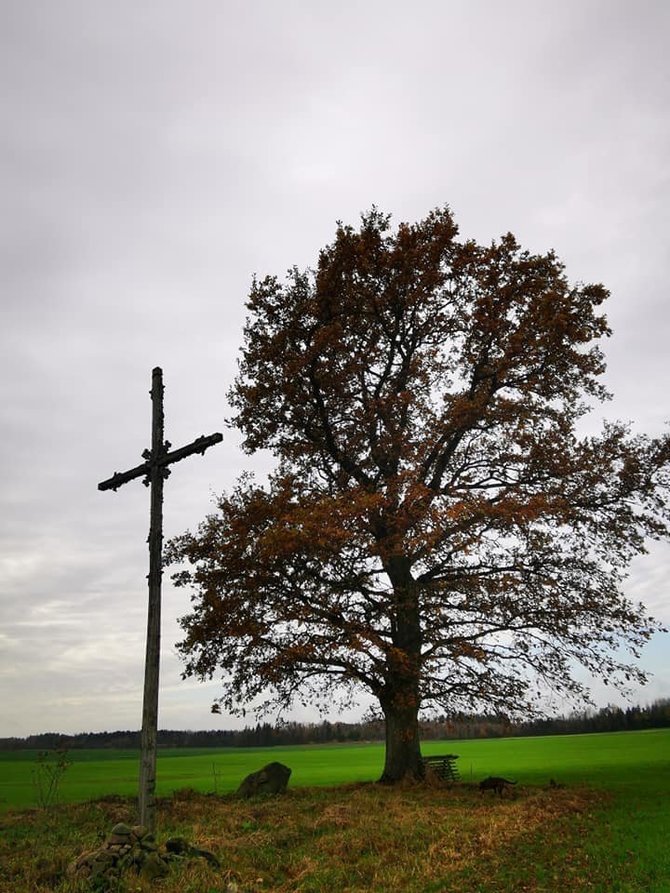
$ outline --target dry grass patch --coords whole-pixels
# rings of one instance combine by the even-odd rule
[[[161,803],[159,839],[180,835],[219,856],[222,867],[219,871],[200,859],[177,865],[167,879],[150,884],[132,876],[124,880],[123,893],[224,893],[227,884],[235,882],[240,893],[381,893],[392,891],[415,893],[459,891],[535,891],[584,889],[576,872],[572,882],[568,868],[579,863],[580,844],[588,838],[591,812],[602,800],[604,794],[582,789],[552,791],[536,789],[518,790],[513,797],[493,798],[470,786],[388,788],[370,783],[327,789],[297,789],[282,797],[245,801],[183,792]],[[85,889],[64,877],[64,866],[85,850],[96,846],[114,823],[132,818],[133,805],[129,800],[64,807],[49,812],[11,813],[0,819],[0,863],[6,868],[0,883],[1,893],[79,893]],[[563,880],[554,887],[539,884],[536,869],[537,854],[544,854],[545,876],[560,870]],[[570,865],[565,864],[565,853],[570,853]]]

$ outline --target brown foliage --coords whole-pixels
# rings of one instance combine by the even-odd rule
[[[644,675],[615,656],[621,643],[636,653],[656,627],[641,606],[631,605],[620,589],[625,569],[649,537],[666,537],[669,440],[632,436],[623,424],[607,424],[597,436],[581,437],[576,426],[591,402],[608,397],[599,380],[605,366],[598,340],[610,333],[600,307],[609,294],[602,285],[570,285],[555,254],[533,255],[521,249],[510,234],[486,247],[457,239],[457,228],[447,208],[391,232],[389,218],[375,209],[363,217],[360,229],[339,225],[334,242],[322,250],[316,271],[290,271],[285,284],[273,277],[253,281],[239,376],[229,394],[247,450],[271,449],[279,462],[265,487],[245,476],[200,528],[171,542],[169,559],[191,564],[175,580],[194,589],[193,613],[183,619],[187,673],[205,677],[224,671],[222,704],[231,712],[250,702],[286,704],[296,697],[330,704],[338,692],[346,699],[361,685],[378,698],[400,754],[388,777],[417,770],[417,709],[533,711],[539,679],[568,695],[586,697],[585,688],[570,674],[575,662],[617,685]]]

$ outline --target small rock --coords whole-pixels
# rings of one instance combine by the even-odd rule
[[[177,855],[184,855],[189,853],[191,849],[191,846],[185,838],[179,837],[173,837],[175,838],[170,838],[165,841],[165,848],[167,852]]]
[[[126,835],[111,834],[107,841],[107,846],[117,846],[129,844],[131,837]]]
[[[164,877],[168,874],[169,868],[163,859],[155,851],[147,854],[141,869],[141,876],[148,880],[152,880]]]

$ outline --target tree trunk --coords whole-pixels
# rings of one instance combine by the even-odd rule
[[[418,716],[418,698],[405,692],[405,697],[396,697],[382,704],[385,719],[386,735],[385,763],[380,782],[390,784],[397,782],[405,778],[420,780],[424,776],[421,758]]]
[[[389,652],[387,660],[386,685],[380,697],[380,704],[385,717],[386,733],[385,765],[380,781],[391,784],[406,778],[418,780],[424,776],[421,759],[418,717],[420,702],[421,644],[422,640],[417,589],[411,573],[409,561],[403,555],[395,555],[385,561],[385,569],[393,586],[395,604],[392,619],[392,637],[393,647]]]

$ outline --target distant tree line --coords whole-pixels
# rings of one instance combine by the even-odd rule
[[[523,722],[512,722],[503,716],[470,715],[444,716],[420,723],[422,740],[442,740],[625,731],[670,727],[670,698],[657,700],[648,706],[636,706],[625,709],[613,706],[573,713],[569,715]],[[379,741],[384,739],[384,720],[372,719],[355,723],[332,722],[310,723],[289,722],[277,724],[261,723],[238,730],[158,730],[158,747],[220,748],[225,747],[260,747],[334,743],[349,743]],[[50,750],[58,747],[70,749],[105,748],[140,749],[140,731],[123,731],[70,734],[51,733],[0,739],[0,750]]]
[[[670,727],[670,698],[663,698],[645,706],[634,706],[624,709],[611,705],[595,710],[591,709],[572,713],[566,716],[550,717],[518,722],[513,722],[502,716],[461,715],[453,718],[441,717],[435,721],[423,723],[423,740],[506,737],[517,737],[639,730]]]

